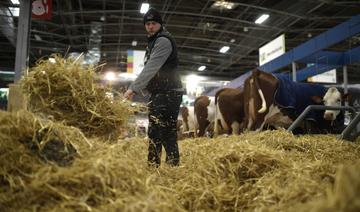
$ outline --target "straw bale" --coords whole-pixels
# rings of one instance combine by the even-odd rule
[[[122,101],[119,96],[113,99],[106,94],[112,90],[105,86],[100,86],[97,82],[98,78],[95,72],[96,68],[91,66],[85,67],[78,61],[69,59],[65,59],[59,56],[55,56],[55,63],[45,60],[40,60],[34,67],[30,69],[29,74],[21,80],[21,85],[25,93],[28,97],[29,110],[35,113],[41,113],[48,117],[57,121],[61,121],[65,124],[79,128],[87,135],[92,136],[106,136],[115,138],[122,132],[118,129],[126,127],[127,119],[131,112],[128,102]]]
[[[80,146],[82,157],[76,159],[69,167],[43,166],[34,174],[30,181],[24,181],[24,189],[21,193],[10,190],[0,192],[0,206],[3,205],[5,211],[15,211],[30,210],[47,211],[51,210],[60,211],[297,211],[306,207],[322,209],[316,202],[325,203],[328,198],[336,200],[334,205],[342,205],[343,210],[356,208],[358,203],[353,198],[359,192],[360,179],[357,172],[348,173],[358,167],[356,161],[360,159],[359,144],[336,140],[335,136],[328,135],[318,136],[303,136],[297,137],[285,131],[267,131],[258,133],[254,132],[229,137],[185,139],[180,142],[181,162],[180,167],[172,167],[162,164],[158,169],[146,166],[148,142],[144,139],[129,139],[113,144],[91,140],[92,146]],[[344,179],[348,179],[347,186],[341,188],[337,185],[344,184]],[[342,172],[341,166],[350,168]],[[329,191],[335,191],[333,196]]]

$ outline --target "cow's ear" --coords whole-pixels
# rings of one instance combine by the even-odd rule
[[[323,102],[323,98],[319,96],[311,96],[312,101],[317,104],[322,104]]]

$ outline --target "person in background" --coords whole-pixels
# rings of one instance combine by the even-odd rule
[[[169,32],[164,28],[162,19],[160,13],[152,7],[144,16],[144,22],[145,28],[148,34],[148,45],[146,49],[144,64],[144,68],[135,81],[130,85],[128,89],[124,94],[125,99],[131,100],[135,94],[140,94],[144,95],[149,92],[150,96],[148,106],[149,112],[148,116],[149,120],[148,135],[149,139],[148,158],[148,163],[157,167],[161,164],[162,145],[166,152],[166,163],[172,166],[178,166],[180,161],[179,150],[177,142],[177,119],[182,98],[184,92],[178,72],[178,59],[176,43]]]

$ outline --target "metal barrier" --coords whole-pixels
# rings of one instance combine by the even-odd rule
[[[359,133],[358,132],[352,133],[354,129],[356,127],[360,120],[360,113],[357,114],[355,109],[353,107],[349,106],[334,106],[314,105],[309,105],[291,125],[287,130],[291,132],[302,122],[310,111],[315,110],[342,110],[351,111],[352,113],[357,115],[355,117],[343,131],[338,138],[347,140],[352,141],[356,138]]]
[[[357,126],[360,120],[360,113],[357,113],[355,117],[348,125],[338,137],[340,139],[348,140],[350,141],[354,141],[356,139],[359,134],[359,132],[354,130]]]

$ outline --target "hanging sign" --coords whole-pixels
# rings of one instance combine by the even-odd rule
[[[32,3],[32,18],[35,19],[51,19],[52,13],[52,0],[33,0]]]
[[[260,66],[276,58],[285,53],[285,35],[283,34],[281,35],[272,41],[267,44],[263,46],[259,49],[259,64]]]

